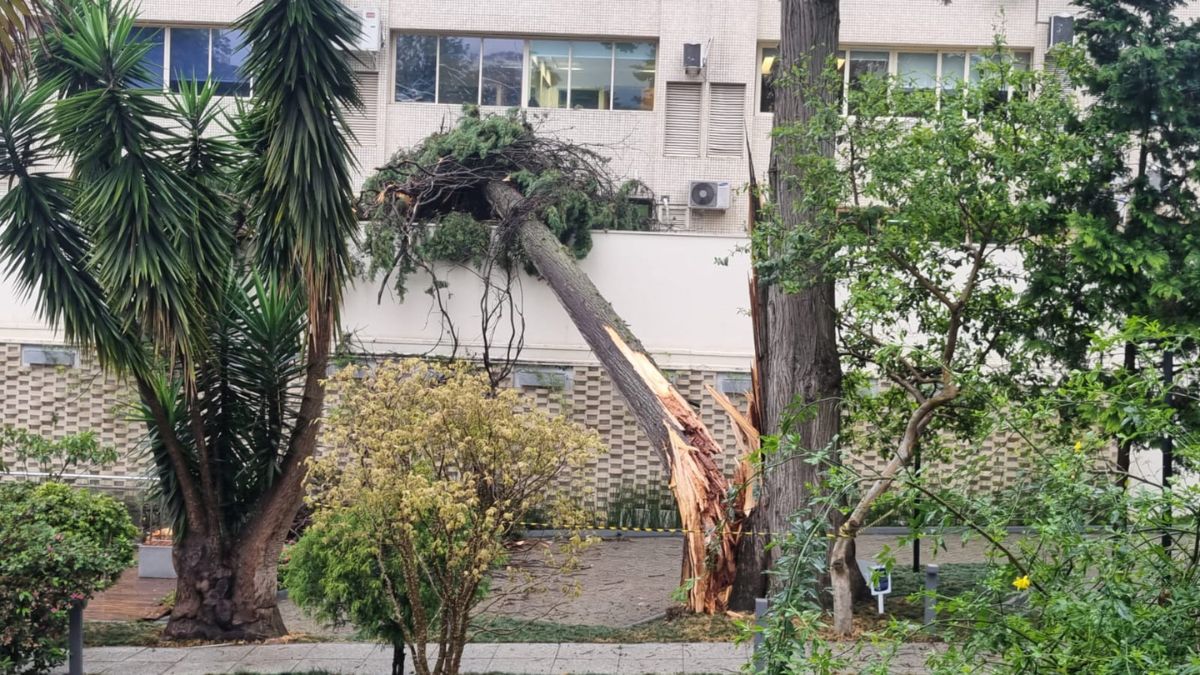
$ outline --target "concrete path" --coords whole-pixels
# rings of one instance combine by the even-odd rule
[[[392,649],[378,645],[359,643],[311,643],[305,644],[215,646],[184,648],[111,647],[86,649],[84,655],[84,673],[110,673],[120,675],[142,675],[230,673],[279,673],[313,671],[390,674]],[[523,673],[536,674],[591,673],[617,674],[736,673],[749,659],[749,649],[724,643],[625,644],[469,644],[464,653],[462,673]],[[65,666],[56,672],[66,673]]]

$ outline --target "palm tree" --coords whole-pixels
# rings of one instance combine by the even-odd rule
[[[285,632],[276,604],[276,567],[283,539],[302,500],[305,461],[315,449],[328,363],[343,288],[348,281],[355,224],[347,131],[342,109],[359,104],[348,54],[358,21],[338,0],[264,0],[237,23],[251,47],[244,74],[254,81],[255,97],[234,113],[234,139],[214,136],[222,111],[212,85],[185,85],[165,102],[158,92],[137,89],[148,45],[132,40],[133,12],[120,0],[72,0],[59,7],[36,58],[37,79],[9,78],[0,93],[0,172],[12,188],[0,202],[0,256],[8,273],[36,300],[40,313],[71,342],[93,350],[101,366],[125,375],[136,385],[161,492],[175,518],[178,595],[165,634],[179,638],[261,638]],[[47,169],[63,159],[73,167],[69,176],[56,176]]]
[[[47,15],[43,0],[0,0],[0,74],[7,76],[22,69],[28,58],[30,52],[29,45],[32,37],[37,34],[41,26],[41,18]]]

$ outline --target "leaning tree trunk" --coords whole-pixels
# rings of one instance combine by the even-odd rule
[[[487,185],[487,197],[495,212],[514,230],[522,247],[612,379],[662,462],[680,510],[685,539],[682,581],[691,583],[687,603],[690,610],[711,613],[725,610],[735,576],[734,551],[740,528],[740,517],[732,522],[725,506],[730,485],[717,462],[721,448],[698,415],[656,367],[641,344],[550,230],[535,217],[519,208],[525,198],[509,182],[493,181]]]

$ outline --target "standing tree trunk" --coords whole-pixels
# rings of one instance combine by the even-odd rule
[[[524,251],[555,294],[573,322],[604,367],[662,461],[678,504],[685,536],[682,581],[689,585],[687,606],[694,611],[712,613],[725,610],[735,576],[734,553],[741,524],[740,514],[734,514],[731,522],[726,502],[730,484],[723,474],[717,456],[722,450],[698,415],[655,366],[641,344],[550,230],[538,219],[520,208],[524,198],[509,182],[492,181],[487,187],[487,197],[494,211],[514,230]]]
[[[277,579],[278,549],[273,558],[247,556],[248,551],[239,550],[237,544],[224,549],[215,538],[195,535],[189,532],[175,547],[173,554],[177,573],[176,601],[163,635],[167,638],[221,640],[255,640],[281,636],[287,633],[277,605]]]
[[[804,453],[825,450],[838,435],[842,375],[837,347],[834,283],[828,281],[789,295],[777,286],[768,287],[758,321],[765,322],[761,359],[762,434],[778,434],[787,430],[797,438],[796,454],[763,470],[759,504],[750,517],[748,528],[755,531],[782,532],[789,530],[791,516],[810,507],[813,487],[819,489],[824,473],[823,467],[806,463]],[[822,87],[824,69],[838,48],[840,18],[838,0],[783,0],[780,55],[784,84],[775,91],[775,127],[784,128],[807,124],[815,108],[805,102],[816,91],[830,98],[838,95]],[[766,547],[765,538],[748,537],[741,540],[737,564],[738,576],[731,603],[735,609],[751,610],[757,597],[765,597],[769,591],[768,571],[780,552]],[[771,160],[771,191],[785,228],[809,228],[811,215],[794,207],[801,199],[789,173],[797,170],[794,156],[798,149],[779,136]],[[839,551],[853,575],[858,595],[865,592],[865,583],[857,569],[853,542]],[[830,514],[832,530],[841,526],[841,516],[836,511]],[[822,150],[830,157],[835,151],[831,141]],[[789,421],[789,409],[804,413]]]

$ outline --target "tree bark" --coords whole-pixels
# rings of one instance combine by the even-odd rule
[[[835,294],[833,282],[818,284],[792,295],[773,285],[765,290],[765,303],[758,315],[765,354],[759,354],[763,395],[761,406],[763,434],[777,434],[790,430],[798,441],[797,454],[763,470],[759,505],[750,516],[748,528],[756,531],[783,532],[789,529],[791,516],[810,507],[811,489],[820,486],[825,468],[805,462],[804,453],[825,450],[839,434],[842,373],[837,349]],[[783,0],[781,10],[781,73],[798,75],[800,82],[783,85],[776,90],[775,127],[786,128],[808,123],[815,108],[807,99],[815,91],[832,98],[838,94],[821,88],[823,70],[839,45],[839,0]],[[780,552],[763,537],[742,538],[737,561],[738,576],[731,602],[734,609],[753,610],[755,598],[767,596],[770,591],[768,574]],[[792,146],[778,138],[772,155],[771,190],[785,228],[810,227],[810,215],[794,207],[801,197],[788,174],[797,170]],[[866,585],[857,569],[853,542],[839,551],[850,570],[857,595],[865,595]],[[831,529],[842,525],[839,512],[830,512]],[[797,411],[808,407],[807,413],[789,421],[789,409]],[[831,142],[822,150],[832,157],[835,148]]]
[[[686,539],[681,581],[689,586],[687,606],[694,611],[713,613],[725,610],[735,574],[734,551],[740,531],[740,519],[736,514],[732,522],[725,506],[730,485],[716,460],[722,450],[699,416],[656,367],[641,344],[550,230],[532,214],[522,210],[524,198],[509,182],[492,181],[486,190],[489,203],[508,228],[513,228],[523,249],[550,287],[622,395],[635,418],[657,452],[669,478],[679,508]]]
[[[176,543],[173,553],[178,578],[176,586],[176,600],[163,636],[173,639],[232,640],[258,640],[286,635],[286,630],[277,606],[277,579],[278,549],[272,559],[261,557],[253,559],[235,545],[224,548],[212,538],[189,534]]]

